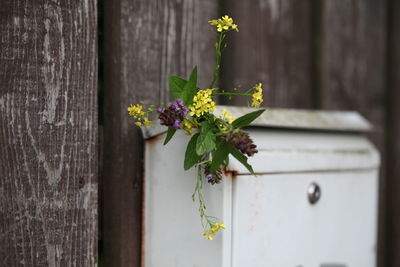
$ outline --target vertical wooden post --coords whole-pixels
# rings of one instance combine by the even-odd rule
[[[386,200],[386,227],[385,231],[386,241],[386,264],[381,266],[399,266],[400,264],[400,198],[400,181],[399,177],[400,171],[400,92],[400,19],[400,2],[395,0],[388,0],[388,54],[388,85],[387,104],[388,110],[387,129],[387,169],[386,192],[384,200]]]
[[[0,15],[0,258],[1,266],[94,266],[97,262],[97,101],[96,84],[97,79],[96,26],[96,0],[74,1],[36,1],[6,0],[1,2]]]
[[[129,0],[118,0],[116,1],[105,1],[104,12],[104,138],[104,178],[103,243],[105,266],[139,266],[141,257],[141,206],[143,143],[140,132],[128,116],[127,109],[128,105],[143,101],[148,104],[156,104],[170,100],[167,88],[167,76],[172,75],[187,75],[196,63],[199,68],[200,86],[205,86],[214,68],[213,47],[214,36],[206,22],[216,16],[217,2],[213,0],[165,1]]]
[[[323,25],[323,62],[322,69],[323,80],[321,85],[322,107],[326,109],[357,109],[374,124],[375,130],[372,136],[379,148],[384,149],[384,141],[383,137],[385,122],[385,67],[386,61],[385,57],[386,39],[386,14],[385,1],[343,0],[345,1],[325,1],[323,7],[324,18]]]
[[[222,87],[227,91],[239,85],[246,90],[259,82],[263,82],[265,91],[265,105],[271,107],[286,107],[309,108],[313,107],[313,96],[311,66],[312,59],[311,54],[312,39],[311,34],[311,1],[307,0],[301,1],[286,0],[278,1],[269,1],[265,0],[251,1],[236,0],[234,1],[224,1],[223,13],[232,16],[239,27],[239,33],[230,33],[228,45],[224,59]],[[242,97],[227,102],[225,97],[220,100],[225,103],[247,105],[247,100]]]
[[[384,224],[385,204],[384,200],[386,184],[385,172],[386,152],[385,146],[386,116],[386,25],[386,2],[370,0],[344,0],[340,1],[324,1],[321,7],[323,15],[321,38],[322,50],[319,60],[321,68],[320,72],[322,76],[320,80],[321,95],[321,107],[325,109],[340,109],[357,110],[373,123],[374,130],[370,137],[378,147],[382,156],[382,170],[380,182],[380,204],[379,257],[383,255],[384,243],[384,233],[383,228]]]

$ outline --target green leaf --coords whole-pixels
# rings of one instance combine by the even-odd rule
[[[222,163],[223,166],[228,166],[229,164],[229,157],[228,155]]]
[[[192,72],[188,81],[185,85],[180,96],[186,106],[188,106],[192,104],[193,103],[193,99],[196,94],[198,90],[197,85],[197,67],[195,67]]]
[[[166,145],[172,138],[176,131],[176,129],[170,126],[169,125],[166,137],[164,142],[163,145]]]
[[[184,79],[176,76],[170,76],[168,79],[169,86],[171,94],[175,99],[177,98],[181,98],[181,95],[184,88],[187,83],[188,82]]]
[[[248,169],[251,174],[255,174],[254,173],[252,166],[247,162],[248,158],[238,150],[231,145],[229,145],[230,149],[230,154],[231,154],[240,162]]]
[[[264,109],[260,109],[242,116],[233,121],[232,126],[235,128],[241,128],[247,126],[258,117],[266,110]]]
[[[193,136],[188,143],[187,148],[185,154],[184,166],[184,170],[188,170],[189,169],[197,163],[201,158],[201,156],[197,155],[196,150],[197,138],[198,140],[199,135],[198,133],[194,135]]]
[[[203,121],[201,128],[201,131],[198,139],[197,140],[196,149],[196,153],[201,156],[202,155],[211,151],[216,147],[216,137],[214,133],[213,134],[211,126],[207,121]]]
[[[229,153],[231,148],[229,144],[227,142],[223,141],[218,145],[218,146],[213,156],[212,163],[211,162],[210,172],[213,173],[218,169],[220,165],[225,165],[224,163],[228,158]]]

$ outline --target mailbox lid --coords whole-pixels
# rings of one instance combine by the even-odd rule
[[[342,171],[368,169],[377,169],[380,163],[379,154],[373,145],[363,135],[351,133],[339,132],[304,131],[300,130],[286,129],[255,128],[247,130],[257,146],[259,152],[248,160],[257,174],[285,173],[325,171]],[[229,169],[239,174],[249,174],[248,170],[239,162],[235,158],[230,158],[230,162]]]
[[[358,113],[353,111],[330,111],[283,109],[274,108],[272,109],[268,109],[251,124],[252,126],[264,128],[293,129],[297,129],[342,132],[369,132],[372,128],[370,123]],[[223,109],[229,110],[233,116],[237,118],[255,110],[254,108],[219,105],[215,113],[218,116]],[[157,124],[149,128],[143,127],[142,129],[144,138],[147,139],[157,136],[166,132],[166,127]]]
[[[287,109],[268,109],[246,129],[257,146],[259,153],[249,159],[249,163],[253,165],[255,173],[270,173],[316,171],[338,171],[358,169],[377,169],[380,161],[376,148],[362,135],[372,129],[370,123],[357,112],[349,111],[318,111]],[[230,106],[218,106],[216,116],[224,109],[228,110],[237,118],[255,110],[254,108]],[[166,126],[156,126],[149,128],[143,128],[143,134],[146,140],[166,132]],[[232,157],[228,169],[240,174],[249,174],[248,170]]]

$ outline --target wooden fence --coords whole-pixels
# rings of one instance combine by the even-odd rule
[[[140,266],[141,202],[143,143],[140,134],[127,116],[126,106],[144,99],[146,103],[168,102],[167,75],[187,75],[194,65],[199,66],[200,86],[205,87],[214,65],[213,48],[214,36],[207,25],[207,20],[225,14],[232,15],[241,31],[230,35],[220,86],[228,88],[238,85],[245,87],[261,80],[266,88],[266,106],[311,109],[335,109],[358,110],[374,124],[375,130],[370,136],[382,153],[382,168],[380,188],[379,266],[400,266],[400,176],[400,95],[400,2],[395,0],[220,0],[146,0],[80,1],[62,0],[45,1],[4,0],[0,7],[0,266],[93,266],[98,259],[98,228],[101,229],[100,252],[106,266]],[[232,103],[243,104],[237,98]]]

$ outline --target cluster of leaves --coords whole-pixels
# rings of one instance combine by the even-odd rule
[[[253,121],[265,111],[265,109],[260,109],[242,116],[234,120],[231,126],[221,119],[210,113],[206,114],[198,120],[200,123],[199,132],[192,136],[187,146],[184,163],[184,169],[188,170],[206,158],[211,158],[212,160],[204,164],[210,164],[210,172],[214,174],[221,165],[225,167],[228,163],[228,158],[229,154],[236,158],[240,162],[252,173],[254,173],[252,166],[248,162],[248,157],[226,141],[222,140],[218,137],[223,135],[230,131],[238,130],[249,125]],[[193,102],[193,98],[200,89],[197,86],[197,69],[195,66],[188,80],[175,76],[169,76],[169,85],[170,91],[173,97],[178,99],[182,99],[186,106],[190,106]],[[168,143],[172,138],[176,131],[173,127],[169,126],[164,145]],[[220,123],[230,126],[227,130],[221,132]]]

